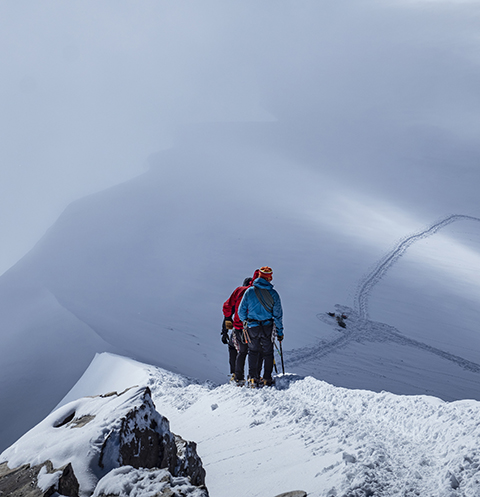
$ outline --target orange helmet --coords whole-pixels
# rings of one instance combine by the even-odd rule
[[[265,279],[270,280],[273,278],[273,269],[267,266],[264,266],[259,269],[259,276]]]

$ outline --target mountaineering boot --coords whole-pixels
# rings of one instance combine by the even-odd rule
[[[263,379],[263,385],[266,386],[274,386],[275,384],[275,383],[274,379]]]
[[[234,373],[230,375],[230,378],[229,383],[236,383],[235,373],[234,375]]]
[[[235,384],[240,387],[244,386],[245,384],[245,380],[243,379],[237,379],[239,380],[235,380]]]
[[[263,387],[263,381],[262,381],[257,378],[249,378],[248,380],[248,384],[249,388],[259,388]]]

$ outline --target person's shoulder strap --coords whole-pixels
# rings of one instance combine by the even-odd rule
[[[254,285],[254,290],[256,295],[258,299],[262,305],[269,313],[273,313],[274,301],[273,297],[270,292],[266,289],[262,289],[255,286]]]

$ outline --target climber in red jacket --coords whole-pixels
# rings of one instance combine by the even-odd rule
[[[254,280],[258,277],[258,270],[256,270],[253,277],[245,279],[242,286],[237,287],[233,292],[229,298],[223,305],[223,309],[224,319],[222,325],[222,342],[228,345],[229,349],[229,359],[231,379],[241,386],[245,381],[244,371],[248,348],[243,335],[243,324],[238,315],[238,308],[245,292],[252,284]],[[229,337],[229,330],[233,331]]]

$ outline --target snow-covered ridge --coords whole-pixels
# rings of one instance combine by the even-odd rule
[[[289,490],[304,489],[310,497],[354,495],[396,496],[433,495],[440,497],[470,497],[478,495],[480,476],[480,403],[471,399],[449,403],[429,396],[398,396],[390,393],[338,388],[310,377],[304,378],[293,375],[280,377],[276,388],[253,390],[226,385],[220,386],[199,383],[161,369],[109,354],[100,354],[74,388],[75,393],[84,395],[96,393],[95,371],[116,364],[115,370],[137,371],[137,377],[144,374],[158,410],[168,417],[173,430],[196,442],[207,473],[206,484],[212,497],[228,495],[235,497],[273,496]],[[104,388],[109,382],[113,389],[127,379],[116,374],[102,378]]]

